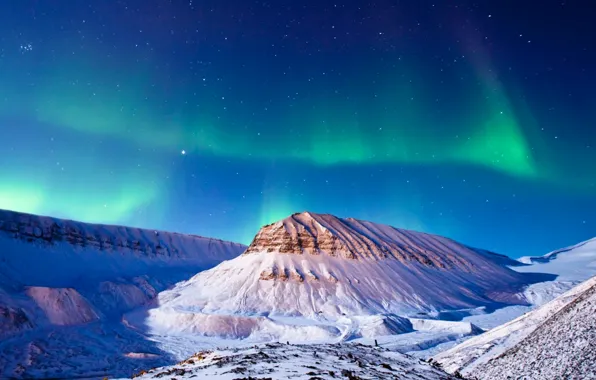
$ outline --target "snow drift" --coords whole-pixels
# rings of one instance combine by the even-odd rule
[[[74,289],[70,288],[66,289],[60,288],[30,287],[26,289],[26,293],[44,313],[50,324],[63,326],[84,324],[99,319],[99,317],[96,312],[88,302]]]

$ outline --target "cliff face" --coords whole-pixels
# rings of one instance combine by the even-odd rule
[[[402,263],[410,263],[415,262],[423,265],[440,269],[451,269],[456,268],[466,271],[473,271],[476,265],[461,252],[480,253],[480,256],[503,260],[503,256],[495,255],[485,251],[475,250],[446,238],[348,218],[343,219],[330,215],[322,215],[305,212],[293,215],[279,222],[265,226],[258,233],[244,254],[263,252],[289,254],[302,254],[317,255],[321,254],[355,260],[381,260],[385,259],[396,260]]]
[[[218,251],[228,258],[233,257],[245,249],[243,245],[225,241],[197,236],[128,227],[93,224],[0,210],[0,234],[13,239],[48,247],[64,242],[72,246],[110,252],[133,252],[148,257],[158,257],[163,256],[185,258],[213,253]],[[199,245],[203,248],[200,253],[192,250]],[[225,251],[229,250],[230,254],[226,255]]]

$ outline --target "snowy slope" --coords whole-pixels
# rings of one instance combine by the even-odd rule
[[[533,371],[547,365],[560,365],[562,371],[569,365],[566,350],[579,356],[589,342],[593,348],[596,343],[594,329],[596,322],[594,308],[596,304],[596,276],[537,309],[514,320],[467,341],[438,355],[434,359],[449,373],[459,372],[466,376],[470,375],[489,379],[506,378],[506,369],[517,368],[511,374],[517,378],[525,373],[523,367]],[[565,347],[561,347],[558,341],[568,342],[571,336],[577,338],[576,342]],[[513,365],[515,355],[519,355],[520,365]],[[493,374],[487,378],[483,375],[490,367]],[[552,374],[543,378],[560,378],[561,374],[557,375]],[[540,378],[537,372],[527,378]],[[503,370],[494,369],[503,363]],[[535,345],[537,340],[541,341],[540,345]],[[528,347],[535,349],[528,352]],[[538,358],[545,361],[539,363]],[[563,336],[566,330],[568,336]]]
[[[596,238],[582,242],[573,246],[554,251],[543,256],[537,257],[524,257],[519,259],[520,262],[531,265],[514,268],[519,272],[535,272],[552,273],[558,275],[557,281],[584,281],[596,274]]]
[[[559,378],[570,379],[596,379],[596,281],[591,281],[591,287],[583,292],[556,314],[542,324],[526,338],[508,351],[478,368],[475,373],[489,379],[507,379],[512,375],[540,380]]]
[[[395,323],[396,316],[438,318],[448,314],[450,318],[460,319],[476,307],[491,309],[505,305],[526,303],[518,292],[530,282],[554,277],[518,273],[506,267],[517,263],[505,257],[465,246],[446,238],[353,219],[342,219],[329,215],[300,213],[263,228],[243,255],[202,273],[159,295],[155,307],[125,316],[129,324],[146,326],[155,334],[191,334],[229,338],[297,340],[342,340],[400,333],[404,332],[403,324]],[[377,323],[380,315],[382,327],[371,328],[371,323]]]
[[[348,344],[340,345],[301,345],[269,344],[244,349],[228,349],[200,352],[174,366],[141,371],[135,379],[188,379],[192,378],[203,379],[306,379],[335,379],[339,378],[358,379],[402,379],[406,380],[421,379],[450,379],[455,378],[413,357],[369,346]]]
[[[115,346],[125,350],[131,339],[143,339],[143,337],[123,330],[121,319],[123,313],[148,303],[161,291],[198,272],[239,255],[246,247],[241,245],[202,237],[116,226],[96,225],[0,210],[0,377],[20,375],[51,377],[59,375],[68,377],[79,370],[91,371],[111,360],[122,362],[122,353]],[[82,357],[92,365],[84,370],[77,361]],[[65,346],[72,352],[69,357],[62,355]],[[117,336],[123,337],[120,342],[113,342]],[[95,344],[97,351],[86,350]],[[124,363],[118,363],[125,367],[136,368]],[[99,359],[104,355],[107,361]]]
[[[533,284],[526,288],[524,292],[524,297],[535,307],[540,306],[549,301],[596,275],[596,238],[575,245],[554,251],[539,257],[523,257],[518,260],[526,265],[514,267],[513,269],[522,273],[533,273],[533,272],[554,274],[558,276],[554,281],[549,281]]]
[[[97,225],[0,210],[0,277],[8,280],[0,280],[0,286],[18,286],[23,284],[53,287],[67,287],[124,276],[131,277],[174,267],[183,268],[187,266],[204,268],[211,267],[226,259],[230,259],[241,253],[246,247],[242,245],[196,236],[117,226]]]

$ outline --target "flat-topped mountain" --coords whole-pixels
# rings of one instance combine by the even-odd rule
[[[0,273],[10,277],[15,282],[23,278],[23,283],[50,283],[54,280],[60,284],[80,282],[87,278],[110,277],[140,273],[144,274],[148,267],[169,267],[173,266],[208,267],[213,266],[223,260],[235,257],[245,249],[244,245],[199,236],[120,226],[93,224],[36,215],[0,210],[0,238],[2,242],[1,258],[5,264],[0,266]],[[46,270],[52,267],[61,269],[58,273]]]
[[[157,332],[181,332],[205,335],[245,338],[266,334],[290,338],[296,335],[345,338],[381,333],[390,334],[412,330],[403,316],[440,317],[445,312],[457,319],[478,307],[494,308],[499,306],[526,303],[520,291],[525,285],[540,280],[550,279],[555,276],[517,273],[507,265],[521,265],[517,261],[484,250],[472,248],[447,238],[369,222],[311,213],[299,213],[262,228],[244,254],[198,274],[188,281],[178,284],[174,289],[161,293],[158,299],[159,307],[149,310],[144,323]],[[307,318],[310,322],[297,326],[288,317]],[[379,324],[379,315],[385,322]]]

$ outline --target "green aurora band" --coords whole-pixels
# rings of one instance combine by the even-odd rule
[[[506,89],[487,59],[471,62],[466,70],[475,74],[477,85],[469,84],[464,89],[467,101],[454,105],[454,117],[444,119],[431,112],[436,95],[431,84],[410,68],[387,73],[383,82],[363,91],[361,83],[367,78],[353,78],[339,90],[320,87],[303,91],[309,95],[292,100],[291,105],[279,105],[270,114],[254,111],[264,106],[256,101],[235,101],[224,108],[214,89],[197,86],[192,82],[165,84],[152,80],[160,74],[144,64],[122,65],[121,59],[110,63],[104,60],[75,57],[46,68],[42,79],[33,89],[18,91],[25,82],[4,88],[5,95],[10,93],[13,102],[0,109],[1,115],[26,114],[52,127],[131,145],[130,149],[177,154],[182,150],[192,153],[247,160],[288,160],[319,166],[393,164],[432,165],[467,165],[485,168],[525,180],[551,180],[556,177],[547,163],[539,166],[526,136],[533,125],[528,109],[509,99]],[[88,162],[77,162],[79,184],[68,187],[43,174],[22,176],[0,166],[0,174],[10,179],[0,185],[0,208],[78,218],[90,222],[124,223],[131,220],[133,214],[165,193],[159,182],[167,175],[167,168],[147,168],[141,173],[135,168],[111,166],[116,175],[106,173],[96,181],[83,168],[104,166],[101,154],[95,154]],[[260,225],[270,223],[303,208],[276,188],[264,192],[258,219]],[[85,157],[89,154],[81,150],[76,156]]]
[[[432,94],[425,94],[402,79],[389,80],[376,105],[360,105],[343,97],[333,98],[324,93],[305,100],[297,100],[292,109],[277,112],[274,122],[278,127],[262,132],[254,125],[239,126],[220,117],[213,110],[222,108],[209,95],[203,98],[203,111],[197,112],[185,100],[184,89],[174,92],[173,99],[165,100],[151,84],[150,75],[131,71],[107,70],[113,75],[97,75],[102,69],[86,62],[66,69],[62,65],[36,93],[37,104],[36,113],[39,120],[53,125],[129,141],[143,148],[178,151],[182,149],[224,157],[298,160],[317,165],[400,163],[429,165],[450,163],[476,165],[527,178],[538,178],[545,174],[536,166],[515,109],[511,104],[502,85],[495,77],[485,75],[476,67],[481,82],[480,95],[469,103],[458,105],[464,117],[459,135],[446,135],[441,121],[425,117],[425,104],[430,105]],[[161,108],[165,104],[167,117]],[[414,95],[421,99],[413,102]],[[77,80],[71,79],[75,71]]]

